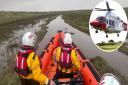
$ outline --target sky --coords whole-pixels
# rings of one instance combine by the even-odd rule
[[[0,11],[60,11],[69,10],[73,10],[88,9],[94,9],[92,8],[101,1],[103,0],[0,0]],[[128,0],[115,0],[119,3],[124,7],[128,7]]]
[[[108,42],[110,40],[114,40],[115,42],[122,41],[124,42],[127,34],[127,31],[123,31],[118,34],[120,35],[118,38],[116,33],[108,34],[108,38],[106,38],[106,33],[103,31],[98,31],[98,33],[95,33],[95,29],[92,29],[90,25],[89,26],[91,37],[94,43],[98,43],[103,42],[101,41]],[[116,16],[120,16],[118,17],[126,23],[127,23],[127,17],[122,7],[116,2],[112,1],[110,3],[110,0],[108,0],[109,2],[108,1],[110,8],[114,9],[116,10],[112,11],[115,15],[116,13]],[[91,15],[90,19],[89,23],[90,22],[96,19],[96,17],[100,16],[104,16],[106,12],[104,11],[94,11],[94,9]],[[104,1],[100,3],[95,6],[95,8],[101,8],[106,9],[106,5],[105,1]],[[112,5],[113,4],[115,5]]]

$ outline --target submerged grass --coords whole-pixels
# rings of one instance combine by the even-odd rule
[[[46,25],[58,15],[54,14],[51,13],[49,15],[47,12],[47,15],[38,16],[33,18],[27,18],[23,20],[24,19],[20,20],[16,21],[18,22],[13,21],[8,23],[9,24],[4,24],[0,25],[1,26],[0,30],[0,34],[4,37],[0,37],[1,41],[1,42],[7,40],[8,40],[8,39],[13,31],[13,30],[17,30],[22,29],[17,26],[21,25],[25,25],[25,26],[29,24],[36,24],[36,20],[45,19],[47,19],[45,24],[41,25],[41,29],[40,30],[36,32],[38,39],[37,43],[39,43],[43,38],[46,32],[47,27]],[[18,48],[19,47],[11,44],[10,44],[11,42],[9,44],[9,45],[7,45],[9,49],[7,50],[11,51],[12,56],[11,54],[10,56],[7,52],[6,54],[8,59],[5,61],[1,61],[5,63],[6,61],[7,65],[2,68],[0,68],[4,71],[0,71],[0,81],[1,79],[0,85],[21,85],[19,77],[17,75],[14,70],[15,59],[15,55],[16,53],[12,51],[16,51]],[[14,37],[16,36],[12,36],[10,37]],[[4,55],[3,57],[5,57]],[[15,15],[16,17],[16,14]],[[8,29],[5,29],[6,28]]]
[[[47,18],[53,16],[54,16],[58,15],[53,12],[51,13],[43,12],[45,13],[41,12],[43,13],[38,12],[40,13],[36,12],[29,12],[31,13],[27,12],[0,12],[0,16],[1,14],[0,19],[0,43],[3,41],[8,40],[8,38],[12,35],[10,35],[13,31],[14,30],[18,30],[22,28],[20,27],[21,25],[25,26],[29,24],[35,24],[36,22],[36,20],[38,20],[42,18]]]
[[[106,73],[111,73],[115,75],[115,77],[116,75],[119,80],[120,80],[121,84],[122,85],[127,85],[128,84],[128,80],[125,79],[118,71],[113,69],[104,59],[99,56],[93,58],[94,60],[92,63],[97,70],[100,74],[101,75],[105,74]]]

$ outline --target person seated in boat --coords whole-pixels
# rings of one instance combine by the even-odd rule
[[[59,78],[57,77],[64,78],[69,78],[73,77],[74,73],[73,70],[75,66],[75,69],[80,70],[80,63],[78,59],[76,51],[73,47],[72,45],[72,41],[71,34],[70,33],[66,33],[64,37],[64,40],[63,45],[60,46],[55,49],[53,53],[53,61],[57,63],[57,72],[54,78]]]
[[[47,78],[42,72],[40,66],[41,68],[41,64],[39,56],[37,55],[34,48],[36,40],[36,35],[34,33],[28,32],[26,33],[25,33],[22,39],[22,46],[20,50],[19,50],[17,55],[16,56],[16,65],[15,69],[21,80],[22,85],[46,85],[44,84],[49,85],[55,85],[53,81]]]

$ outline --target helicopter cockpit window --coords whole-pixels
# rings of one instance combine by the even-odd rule
[[[97,20],[103,23],[105,22],[105,18],[103,17],[98,17]]]
[[[96,19],[100,20],[103,20],[103,17],[99,17]]]

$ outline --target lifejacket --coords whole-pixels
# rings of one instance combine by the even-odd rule
[[[72,47],[69,45],[65,45],[67,46],[63,46],[61,49],[61,52],[59,60],[59,66],[61,66],[61,70],[64,69],[66,69],[65,74],[68,68],[69,70],[72,66],[72,62],[71,55]]]
[[[25,47],[27,46],[23,47],[22,49],[18,50],[18,53],[16,58],[16,62],[15,71],[20,75],[27,76],[30,72],[31,74],[31,72],[28,67],[27,63],[27,59],[29,55],[31,52],[35,52],[35,50],[33,49],[35,48],[29,47]],[[34,53],[33,59],[36,55],[36,53]]]

